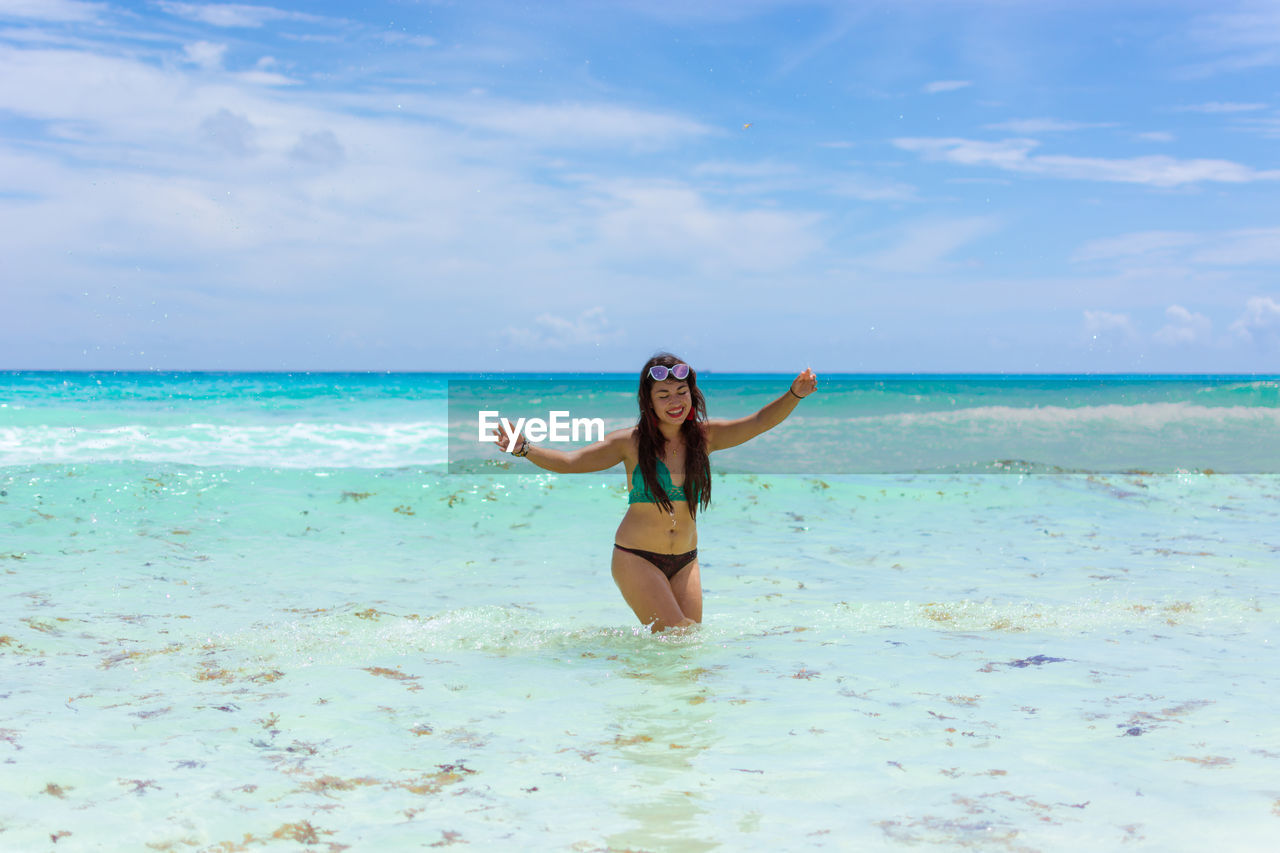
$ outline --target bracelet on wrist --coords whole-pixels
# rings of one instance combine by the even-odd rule
[[[800,395],[797,394],[789,387],[788,391],[799,400],[803,400],[805,398]]]
[[[519,450],[513,452],[513,455],[517,457],[523,458],[527,456],[531,447],[530,443],[527,438],[522,437],[522,443]]]

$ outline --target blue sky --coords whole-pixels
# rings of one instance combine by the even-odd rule
[[[632,370],[657,348],[671,349],[713,370],[1104,372],[1280,372],[1280,3],[901,0],[894,2],[408,2],[251,4],[0,0],[0,368],[120,369]]]

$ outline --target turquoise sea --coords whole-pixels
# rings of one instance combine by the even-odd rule
[[[627,505],[622,471],[558,477],[458,439],[471,417],[462,404],[491,392],[504,413],[540,416],[562,405],[620,426],[634,417],[634,377],[405,374],[0,373],[0,850],[376,850],[704,851],[709,850],[1270,851],[1280,847],[1280,585],[1280,381],[1273,377],[821,376],[819,393],[760,441],[713,457],[713,506],[698,519],[706,621],[688,636],[653,636],[635,622],[609,576],[613,532]],[[701,383],[712,417],[744,416],[786,389],[790,376],[705,375]]]

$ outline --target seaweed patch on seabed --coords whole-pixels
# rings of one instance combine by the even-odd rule
[[[892,840],[910,844],[922,843],[937,844],[949,843],[962,847],[997,848],[1022,853],[1030,853],[1035,849],[1018,843],[1020,831],[996,815],[996,806],[1002,803],[1026,810],[1041,823],[1062,825],[1055,811],[1062,809],[1083,811],[1090,803],[1049,803],[1041,802],[1028,795],[1018,795],[1006,790],[973,797],[956,794],[952,796],[952,804],[962,809],[968,817],[946,818],[934,815],[877,822],[877,826]]]
[[[956,820],[930,815],[919,818],[911,818],[901,821],[893,820],[877,822],[877,826],[893,841],[909,844],[925,843],[930,844],[951,843],[964,847],[979,845],[986,847],[1001,847],[1013,851],[1032,851],[1027,847],[1014,845],[1020,831],[1006,826],[997,826],[991,822],[979,820]]]
[[[336,795],[361,788],[378,787],[384,790],[402,790],[421,796],[438,794],[448,787],[463,781],[466,777],[479,772],[459,763],[437,765],[437,772],[419,774],[400,780],[392,780],[366,776],[346,779],[329,774],[322,775],[305,780],[294,792],[316,794],[332,799]]]
[[[1192,712],[1213,704],[1215,700],[1192,700],[1173,706],[1164,708],[1157,712],[1138,711],[1131,714],[1125,722],[1117,723],[1116,727],[1126,730],[1119,736],[1138,736],[1162,727],[1170,723],[1181,722],[1180,718]],[[1099,714],[1086,715],[1086,719],[1097,719],[1105,715]]]
[[[1219,756],[1205,756],[1201,757],[1191,756],[1177,756],[1169,760],[1183,761],[1207,768],[1216,768],[1229,767],[1235,764],[1235,759],[1229,757]]]
[[[373,675],[403,682],[409,682],[406,686],[409,691],[419,691],[423,689],[421,685],[414,683],[420,679],[420,676],[409,675],[397,669],[393,669],[374,666],[376,667],[366,667],[363,669]]]
[[[284,824],[272,832],[271,837],[258,837],[246,832],[240,842],[223,841],[206,848],[211,853],[230,853],[249,850],[251,845],[267,845],[273,841],[293,841],[306,846],[309,849],[327,849],[330,853],[350,849],[350,845],[322,840],[321,836],[328,836],[336,834],[336,830],[327,830],[305,821]]]
[[[1064,658],[1052,657],[1044,655],[1036,655],[1028,658],[1016,660],[1003,663],[999,662],[991,662],[980,668],[979,672],[994,672],[996,667],[1025,668],[1031,666],[1040,666],[1050,663],[1064,662],[1070,660]]]
[[[30,651],[29,648],[18,642],[13,636],[5,635],[0,635],[0,649],[9,649],[16,652],[26,653]]]

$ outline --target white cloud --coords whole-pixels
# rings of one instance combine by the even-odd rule
[[[319,166],[333,167],[342,163],[345,158],[345,150],[334,133],[327,129],[325,130],[303,133],[290,152],[290,157],[297,161]]]
[[[181,136],[223,107],[248,118],[260,129],[262,148],[286,155],[304,129],[336,125],[321,115],[368,115],[366,126],[382,123],[393,129],[417,122],[453,125],[448,134],[462,141],[456,130],[477,132],[465,143],[476,151],[488,144],[516,144],[518,149],[504,151],[502,156],[526,156],[529,146],[583,147],[628,145],[637,149],[653,149],[710,133],[706,126],[677,114],[630,108],[619,104],[554,104],[520,103],[481,95],[451,99],[403,98],[403,111],[383,95],[338,94],[314,99],[287,99],[274,91],[294,81],[265,68],[202,79],[179,69],[157,67],[128,58],[68,49],[17,49],[0,44],[0,79],[40,80],[40,87],[0,86],[0,110],[49,122],[66,122],[93,131],[93,160],[116,156],[116,145],[149,153],[173,151]],[[188,49],[193,56],[211,63],[219,51],[214,45]],[[199,163],[187,162],[184,167],[200,171]]]
[[[920,154],[927,160],[939,160],[967,165],[987,165],[1014,171],[1029,171],[1027,164],[1029,153],[1040,144],[1034,139],[1013,139],[996,142],[975,141],[956,138],[899,138],[891,141],[898,148]]]
[[[602,307],[596,306],[583,311],[576,317],[568,318],[548,313],[539,314],[531,327],[506,329],[504,335],[509,344],[520,348],[543,350],[569,350],[615,342],[622,333],[611,325]]]
[[[413,35],[403,32],[389,31],[383,33],[381,37],[383,41],[389,44],[405,44],[417,47],[429,48],[437,46],[438,41],[431,37],[423,35]]]
[[[954,138],[900,138],[892,141],[896,147],[919,154],[926,160],[997,168],[1015,172],[1065,179],[1142,184],[1157,187],[1172,187],[1203,182],[1241,183],[1280,180],[1280,170],[1259,171],[1230,161],[1205,159],[1181,160],[1166,156],[1150,156],[1130,158],[1092,158],[1056,155],[1032,155],[1040,143],[1030,139],[1013,139],[991,142]]]
[[[234,78],[250,85],[261,86],[286,86],[297,85],[298,81],[281,74],[274,72],[259,70],[237,72],[232,75]]]
[[[1012,181],[1004,178],[984,177],[952,177],[945,180],[947,184],[969,185],[979,185],[1012,186]]]
[[[0,86],[0,108],[25,117],[54,121],[67,121],[93,127],[99,145],[129,136],[139,145],[150,148],[173,136],[175,125],[183,125],[216,108],[203,102],[212,89],[189,89],[189,75],[176,71],[167,71],[128,59],[67,49],[8,49],[0,44],[0,79],[39,80],[40,86]]]
[[[1149,131],[1147,132],[1141,132],[1134,134],[1134,138],[1140,141],[1162,143],[1169,143],[1175,141],[1175,136],[1171,133],[1163,131]]]
[[[973,85],[971,81],[953,80],[941,80],[927,83],[921,90],[928,94],[936,94],[959,90]]]
[[[1100,310],[1087,310],[1083,312],[1084,324],[1084,334],[1091,348],[1096,346],[1106,348],[1118,345],[1127,345],[1136,342],[1138,338],[1137,331],[1128,315]]]
[[[1280,113],[1266,117],[1246,118],[1239,120],[1237,126],[1246,129],[1255,131],[1268,138],[1280,138]]]
[[[328,20],[319,16],[277,9],[272,7],[242,4],[165,2],[157,4],[164,11],[172,15],[201,23],[224,28],[259,28],[270,22],[281,20],[310,21],[315,22]]]
[[[1182,249],[1200,244],[1204,238],[1194,233],[1167,231],[1146,231],[1133,233],[1088,242],[1072,255],[1072,262],[1087,262],[1135,258],[1148,259],[1153,256],[1166,254],[1171,250]]]
[[[612,5],[625,8],[634,13],[653,18],[668,24],[681,24],[720,25],[753,17],[774,11],[778,6],[778,0],[737,0],[731,3],[692,3],[687,0],[616,0]]]
[[[221,69],[223,58],[228,47],[226,44],[214,43],[206,41],[200,41],[184,45],[184,50],[187,60],[192,63],[208,70]]]
[[[165,306],[164,332],[194,350],[231,353],[228,336],[255,325],[279,325],[279,339],[321,352],[326,339],[306,330],[309,325],[424,349],[460,345],[484,315],[499,328],[530,323],[525,341],[599,341],[602,318],[582,311],[570,283],[587,282],[612,295],[660,280],[674,292],[724,293],[790,271],[823,249],[819,216],[746,196],[729,196],[701,181],[629,180],[632,162],[555,161],[537,153],[537,146],[657,145],[710,131],[678,114],[629,109],[621,103],[581,104],[567,112],[483,96],[407,103],[401,112],[382,90],[369,94],[314,91],[302,97],[189,66],[72,50],[22,50],[0,44],[0,79],[39,79],[41,87],[0,86],[0,111],[68,130],[57,145],[21,150],[0,143],[0,171],[8,183],[0,207],[0,257],[6,257],[4,293],[17,316],[47,316],[69,306],[57,333],[87,346],[132,335],[145,306]],[[80,282],[118,282],[111,321],[105,325],[83,297]],[[493,304],[485,286],[514,279],[536,302]],[[527,118],[549,116],[553,127],[531,127]],[[601,298],[610,317],[620,310]]]
[[[834,4],[831,9],[838,10],[816,34],[806,41],[793,42],[789,39],[778,41],[779,46],[795,44],[797,46],[784,48],[776,73],[781,76],[786,76],[846,38],[868,14],[869,9],[859,8],[858,4]],[[676,5],[692,8],[716,8],[745,10],[758,3],[766,8],[776,4],[778,0],[737,0],[733,2],[707,3],[691,3],[678,1]],[[644,5],[652,4],[655,0],[644,0]]]
[[[1257,111],[1267,109],[1267,105],[1262,103],[1218,102],[1209,102],[1200,104],[1177,107],[1174,111],[1185,112],[1193,112],[1209,114],[1227,114]]]
[[[749,162],[719,161],[708,161],[699,164],[692,169],[693,175],[736,178],[770,178],[795,175],[798,170],[793,164],[765,160]]]
[[[246,117],[224,108],[202,120],[200,129],[209,144],[222,152],[238,157],[250,156],[256,150],[254,124]]]
[[[519,138],[533,143],[575,147],[599,145],[629,144],[639,147],[659,147],[690,138],[704,136],[712,131],[706,125],[672,113],[662,113],[605,103],[565,103],[555,104],[523,103],[484,96],[462,99],[403,99],[404,109],[449,120],[463,126]]]
[[[1050,118],[1029,118],[1027,119],[1013,119],[994,124],[985,125],[986,129],[1003,130],[1020,134],[1031,134],[1074,131],[1083,129],[1113,127],[1113,123],[1092,123],[1062,120]]]
[[[1201,45],[1221,55],[1189,70],[1199,75],[1238,71],[1280,64],[1280,6],[1265,1],[1260,3],[1246,3],[1228,11],[1208,14],[1192,20],[1187,26],[1188,30]]]
[[[828,191],[832,194],[864,201],[905,202],[918,200],[917,189],[911,185],[873,176],[856,174],[837,174],[831,176],[828,183]]]
[[[1223,266],[1266,265],[1280,265],[1280,227],[1235,230],[1211,236],[1200,250],[1191,255],[1189,259],[1192,263]]]
[[[594,228],[603,249],[610,255],[648,266],[671,264],[700,270],[711,276],[727,272],[783,271],[818,250],[822,243],[813,232],[818,218],[810,214],[736,206],[713,206],[704,194],[689,185],[671,181],[612,181],[593,184],[590,205],[598,211]]]
[[[749,162],[711,161],[698,164],[692,171],[693,176],[725,180],[721,182],[720,190],[741,195],[758,197],[776,192],[803,192],[827,194],[871,202],[905,202],[919,200],[914,186],[875,175],[833,170],[815,173],[802,172],[796,164],[767,160]]]
[[[1280,339],[1280,302],[1270,297],[1260,296],[1248,300],[1246,309],[1232,325],[1229,330],[1239,338],[1247,342],[1253,342],[1262,339],[1269,339],[1273,341]]]
[[[1208,317],[1201,314],[1192,312],[1182,306],[1174,304],[1166,308],[1166,316],[1169,322],[1152,336],[1156,342],[1170,346],[1183,346],[1208,341],[1211,335],[1212,324]]]
[[[108,9],[106,3],[90,2],[80,2],[80,0],[0,0],[0,18],[14,18],[58,22],[78,22],[95,20]]]
[[[953,253],[972,242],[997,230],[1000,222],[991,217],[971,217],[948,220],[930,220],[910,224],[893,235],[896,241],[888,248],[859,259],[863,264],[877,270],[902,273],[924,273],[937,271],[946,264]]]
[[[1136,232],[1088,242],[1071,256],[1074,262],[1116,261],[1145,263],[1158,262],[1175,262],[1193,266],[1210,267],[1264,265],[1280,265],[1280,227],[1243,229],[1215,232],[1150,231]]]

